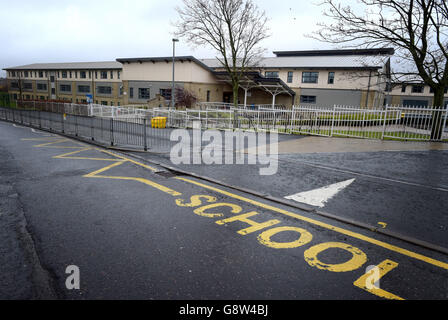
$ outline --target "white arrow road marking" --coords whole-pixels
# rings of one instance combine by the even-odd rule
[[[327,201],[329,200],[342,190],[344,189],[355,181],[355,179],[352,179],[337,183],[320,188],[284,197],[288,199],[318,207],[324,207]]]

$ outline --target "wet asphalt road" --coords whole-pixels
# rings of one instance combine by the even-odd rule
[[[17,256],[1,263],[10,264],[31,261],[30,276],[22,281],[27,281],[26,293],[13,294],[17,289],[13,283],[2,283],[1,298],[32,297],[34,292],[50,288],[47,293],[61,299],[381,299],[378,295],[355,286],[354,282],[365,274],[367,267],[389,260],[398,264],[381,278],[381,289],[405,299],[448,299],[447,256],[334,221],[265,201],[191,178],[162,176],[143,166],[86,145],[13,126],[9,123],[0,122],[0,160],[8,175],[8,184],[15,191],[0,195],[2,199],[17,193],[15,208],[7,209],[12,216],[23,211],[23,222],[9,221],[10,241],[17,241]],[[70,264],[80,268],[81,290],[67,290],[65,269]],[[311,249],[334,243],[346,244],[346,249],[333,247],[316,254],[313,262]],[[202,204],[187,205],[193,195],[203,195],[216,198],[209,203],[202,198]],[[215,222],[244,213],[253,213],[244,221]],[[268,237],[266,231],[288,226],[289,231],[279,232]],[[199,207],[217,203],[222,206],[197,211]],[[15,276],[20,276],[22,271],[12,268],[6,271]],[[19,233],[16,226],[26,223],[26,228]],[[231,205],[236,212],[230,213],[223,203]],[[1,251],[9,250],[3,241]],[[297,230],[301,230],[300,244]],[[264,221],[272,224],[260,226]],[[260,228],[247,230],[251,226]]]
[[[236,186],[281,198],[299,193],[308,191],[355,178],[353,183],[329,200],[321,210],[338,216],[374,226],[379,226],[379,222],[387,224],[387,229],[397,233],[443,247],[448,249],[448,151],[388,151],[384,152],[311,153],[307,154],[280,154],[278,160],[278,171],[274,175],[260,176],[259,169],[267,165],[209,165],[177,164],[175,167]],[[146,154],[138,153],[140,157],[173,166],[169,154]],[[280,136],[284,139],[292,139],[292,136]],[[245,163],[249,163],[246,156]]]

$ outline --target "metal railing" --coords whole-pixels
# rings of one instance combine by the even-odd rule
[[[38,129],[43,129],[52,132],[65,134],[90,140],[103,144],[125,148],[131,147],[146,150],[150,149],[157,152],[169,152],[174,143],[170,141],[170,136],[172,129],[167,128],[161,129],[151,127],[151,119],[141,118],[133,118],[132,121],[123,121],[112,118],[102,118],[42,111],[0,108],[0,120],[4,120],[31,127]]]
[[[119,121],[118,125],[129,129],[133,135],[137,135],[127,122],[141,125],[145,120],[148,125],[153,117],[166,117],[167,128],[192,128],[194,122],[200,122],[202,129],[213,129],[263,131],[273,131],[281,133],[314,135],[332,137],[348,137],[374,139],[413,140],[418,141],[435,141],[448,140],[447,109],[430,108],[415,108],[390,106],[377,110],[356,108],[351,106],[333,106],[329,107],[295,106],[291,109],[267,109],[263,106],[259,106],[255,109],[244,108],[232,109],[211,108],[194,110],[148,109],[143,109],[127,106],[119,107],[96,105],[79,105],[67,103],[61,103],[29,102],[33,105],[24,106],[34,110],[47,111],[69,115],[79,115]]]

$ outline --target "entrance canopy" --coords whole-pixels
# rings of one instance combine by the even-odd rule
[[[258,72],[244,72],[241,77],[239,86],[245,91],[244,105],[247,106],[247,92],[251,89],[255,89],[255,88],[263,90],[271,94],[273,98],[272,105],[275,106],[275,100],[277,95],[282,94],[288,94],[294,98],[296,93],[285,83],[281,79],[277,78],[267,78],[263,76]],[[218,72],[213,72],[214,76],[219,80],[231,84],[232,82],[229,73],[224,71]]]

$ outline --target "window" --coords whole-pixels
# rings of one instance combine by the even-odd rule
[[[392,88],[391,83],[387,82],[385,88],[385,92],[391,92],[392,90]]]
[[[135,88],[130,88],[130,98],[134,98],[134,90],[133,89]]]
[[[24,77],[28,77],[28,71],[24,71]]]
[[[119,94],[120,96],[123,95],[123,85],[120,85],[119,90]]]
[[[78,85],[78,92],[81,93],[89,93],[90,91],[90,86],[86,85]]]
[[[13,100],[17,100],[18,97],[17,94],[13,94]]]
[[[422,85],[413,85],[412,88],[412,93],[423,93],[424,89],[424,86]]]
[[[24,83],[24,89],[28,90],[32,90],[33,88],[32,83]]]
[[[60,91],[63,92],[70,92],[71,90],[71,85],[61,84],[60,87]]]
[[[50,80],[52,83],[55,82],[55,78],[56,77],[52,76],[51,75]]]
[[[210,90],[207,90],[206,101],[209,102],[210,102]]]
[[[11,73],[11,77],[15,77],[16,75],[15,71],[12,71]]]
[[[40,100],[45,100],[45,97],[44,96],[40,96]]]
[[[300,102],[303,103],[312,103],[312,104],[316,103],[316,96],[301,95],[300,98]]]
[[[75,71],[75,78],[78,78],[78,73],[79,72]]]
[[[117,76],[119,80],[120,78],[120,71],[117,71]]]
[[[18,82],[11,82],[10,87],[15,89],[19,88]]]
[[[279,77],[279,73],[276,71],[269,71],[265,72],[265,77],[268,78],[277,78]]]
[[[171,89],[160,89],[160,95],[166,100],[171,100],[171,91],[172,93]]]
[[[67,78],[67,72],[66,71],[62,71],[62,78]]]
[[[288,72],[287,79],[287,83],[292,83],[293,81],[293,72]]]
[[[72,77],[72,71],[70,71],[69,74],[70,80]]]
[[[39,71],[38,75],[39,73],[39,78],[43,78],[44,74],[43,75],[43,71]]]
[[[329,72],[328,77],[328,84],[334,84],[335,76],[335,72]]]
[[[108,105],[107,101],[101,101],[101,105],[107,106]]]
[[[111,94],[112,92],[112,87],[108,86],[98,86],[97,91],[97,93],[102,94]]]
[[[113,71],[110,71],[110,79],[113,79]]]
[[[98,73],[99,72],[95,71],[95,79],[98,79]]]
[[[302,75],[302,83],[318,83],[318,77],[319,73],[317,72],[303,72]]]
[[[46,91],[47,89],[47,84],[43,83],[37,83],[37,90]]]
[[[139,92],[138,90],[139,96],[138,94],[139,99],[144,99],[148,100],[150,97],[150,89],[148,88],[139,88]]]
[[[107,79],[107,72],[105,71],[101,71],[100,75],[101,79]]]
[[[403,105],[406,107],[414,107],[418,108],[423,107],[428,107],[429,102],[426,100],[403,100]]]
[[[51,90],[51,94],[54,95],[55,95],[55,88],[52,88]]]
[[[80,78],[82,79],[86,79],[86,72],[84,71],[80,71]]]

